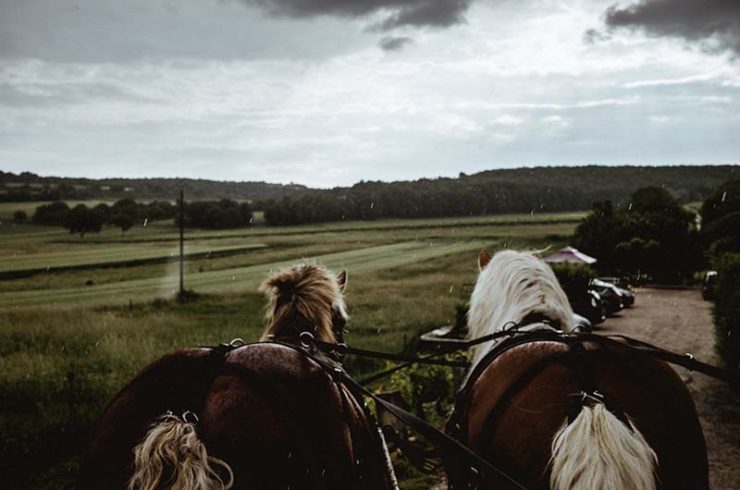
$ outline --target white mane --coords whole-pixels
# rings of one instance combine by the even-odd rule
[[[502,330],[510,322],[520,323],[528,314],[540,314],[559,324],[561,329],[569,331],[575,327],[573,311],[565,294],[551,268],[532,253],[506,250],[495,254],[488,264],[483,266],[471,297],[468,316],[469,338],[475,338]],[[489,342],[474,347],[473,352],[473,366],[489,351],[493,344]]]

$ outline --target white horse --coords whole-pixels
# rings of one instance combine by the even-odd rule
[[[630,420],[625,424],[597,400],[591,404],[584,404],[576,418],[569,424],[566,416],[554,434],[542,434],[551,438],[550,453],[550,489],[557,490],[618,489],[651,490],[656,488],[655,470],[657,465],[656,454]],[[468,322],[470,339],[501,331],[506,325],[534,322],[521,328],[529,329],[553,326],[562,331],[571,331],[575,327],[573,311],[551,268],[534,253],[506,250],[497,253],[493,258],[485,251],[480,252],[478,263],[480,272],[471,298]],[[477,364],[493,346],[490,342],[476,347],[473,353],[473,365]],[[504,378],[512,368],[501,358],[498,367],[493,364],[486,369],[498,369],[498,379]],[[520,359],[538,355],[523,348],[519,354]],[[530,468],[544,474],[548,468]],[[470,413],[477,408],[471,404]],[[560,394],[561,400],[568,397]]]

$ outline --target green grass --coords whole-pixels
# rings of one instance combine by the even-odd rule
[[[153,299],[171,297],[177,290],[179,283],[176,264],[172,264],[170,273],[163,277],[131,280],[114,283],[64,289],[0,292],[0,309],[38,308],[49,309],[65,308],[81,305],[111,305],[148,302]],[[357,272],[380,269],[387,269],[464,250],[479,250],[486,242],[474,241],[455,243],[435,243],[407,242],[322,255],[315,257],[318,262],[334,269],[347,269]],[[289,265],[289,262],[272,262],[263,264],[231,269],[204,272],[189,275],[187,279],[188,288],[201,292],[216,293],[241,292],[252,290],[273,271]]]
[[[0,280],[0,441],[0,470],[5,488],[73,489],[80,454],[105,404],[136,372],[154,359],[178,347],[216,344],[235,337],[256,341],[262,330],[264,301],[255,288],[272,270],[306,258],[349,272],[347,300],[351,317],[346,340],[357,347],[397,352],[409,347],[420,333],[455,320],[455,306],[468,298],[477,273],[476,258],[479,248],[513,247],[536,248],[566,244],[578,214],[569,213],[560,215],[520,216],[330,224],[274,229],[265,227],[228,231],[187,231],[190,250],[222,249],[235,251],[227,256],[196,257],[186,261],[186,285],[202,295],[198,301],[181,305],[169,300],[177,286],[177,263],[111,266],[144,257],[163,257],[177,248],[175,229],[167,222],[131,229],[123,238],[115,228],[81,240],[58,229],[26,225],[12,226],[0,225],[0,271],[10,263],[28,268],[50,263],[93,267],[87,270],[54,270],[22,279]],[[347,368],[357,376],[382,368],[385,364],[349,357]],[[427,488],[431,480],[402,465],[405,489]],[[265,244],[266,248],[246,249],[255,244]]]
[[[70,269],[84,267],[111,265],[119,265],[123,263],[136,263],[161,259],[167,260],[179,257],[179,247],[169,245],[137,245],[98,247],[91,251],[89,246],[83,249],[38,253],[15,253],[0,258],[0,273],[12,271],[17,272],[56,269]],[[264,244],[257,244],[222,246],[213,247],[206,244],[187,244],[184,248],[184,256],[189,257],[201,255],[222,255],[226,253],[234,253],[268,247]]]

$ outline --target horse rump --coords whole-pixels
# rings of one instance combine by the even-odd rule
[[[198,437],[195,424],[187,420],[185,414],[181,417],[168,412],[151,426],[144,439],[134,449],[134,461],[133,474],[127,485],[127,490],[191,489],[192,490],[229,490],[233,484],[233,474],[231,468],[224,461],[209,455],[204,444]],[[227,475],[226,481],[222,478],[221,474]]]
[[[627,490],[656,490],[656,477],[655,472],[658,462],[656,454],[636,427],[628,420],[629,427],[599,402],[590,406],[584,406],[572,423],[566,422],[553,438],[552,447],[550,490],[584,490],[596,488],[607,488]]]

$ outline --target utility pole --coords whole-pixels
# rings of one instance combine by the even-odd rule
[[[180,274],[179,291],[179,300],[183,301],[185,297],[184,288],[184,189],[181,189],[180,194],[179,206],[180,226],[180,246],[179,269]]]

